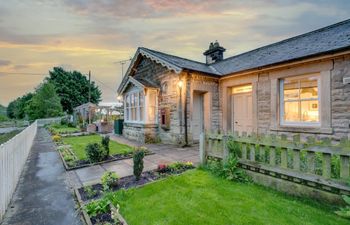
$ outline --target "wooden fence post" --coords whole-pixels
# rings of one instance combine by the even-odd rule
[[[204,165],[206,164],[206,143],[205,134],[203,131],[200,135],[200,162],[203,166]]]
[[[228,160],[229,155],[229,151],[227,145],[227,137],[225,134],[222,138],[223,146],[223,161],[225,164]]]

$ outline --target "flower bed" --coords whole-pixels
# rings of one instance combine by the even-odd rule
[[[108,156],[105,160],[99,162],[93,163],[86,159],[78,159],[77,157],[71,149],[72,148],[68,145],[62,145],[57,148],[59,152],[65,168],[67,170],[72,170],[81,168],[100,164],[115,161],[126,159],[129,159],[133,157],[133,152],[128,152],[116,154]],[[155,154],[149,150],[145,150],[145,155],[150,155]]]
[[[117,186],[113,187],[111,191],[116,191],[122,189],[129,189],[129,188],[141,186],[146,184],[171,175],[181,174],[187,170],[195,168],[191,162],[177,162],[167,165],[163,164],[158,166],[158,169],[151,171],[147,171],[142,173],[140,180],[136,180],[134,176],[130,176],[124,177],[119,179]],[[102,184],[97,184],[93,185],[80,188],[78,190],[81,200],[84,202],[91,200],[100,198],[104,193]]]
[[[124,190],[135,187],[139,187],[163,178],[173,175],[177,175],[194,168],[193,164],[190,162],[178,162],[168,165],[159,165],[157,170],[143,172],[139,180],[136,180],[135,176],[128,176],[116,180],[118,185],[112,186],[108,189],[105,189],[102,184],[97,184],[80,188],[75,190],[75,193],[83,211],[82,210],[84,218],[88,225],[101,224],[126,225],[128,224],[119,212],[119,196],[124,192],[116,192],[119,190]],[[117,175],[113,172],[107,172],[113,174],[117,177]]]

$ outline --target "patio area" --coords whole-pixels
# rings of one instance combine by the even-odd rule
[[[145,156],[144,161],[144,171],[156,169],[159,164],[166,164],[179,161],[190,161],[195,164],[199,164],[199,146],[195,145],[190,147],[182,148],[177,146],[164,144],[147,144],[143,145],[156,154]],[[128,176],[133,174],[133,159],[124,159],[126,160],[115,161],[89,167],[68,171],[70,183],[72,187],[77,188],[83,186],[95,184],[100,182],[100,178],[105,171],[113,171],[117,173],[119,177],[123,177]],[[141,145],[136,142],[131,141],[120,136],[110,135],[111,139],[123,144],[126,144],[133,147]]]

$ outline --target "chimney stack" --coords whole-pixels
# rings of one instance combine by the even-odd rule
[[[202,54],[206,56],[206,64],[210,64],[223,60],[223,53],[226,49],[220,46],[218,42],[218,41],[213,42],[215,43],[211,42],[208,49]]]

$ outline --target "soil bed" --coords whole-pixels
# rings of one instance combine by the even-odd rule
[[[109,156],[108,157],[108,158],[100,162],[92,163],[89,161],[85,159],[81,160],[70,161],[68,162],[63,158],[65,157],[61,157],[63,161],[65,161],[64,165],[66,170],[72,170],[91,166],[109,162],[127,159],[129,159],[133,157],[133,152],[130,152],[126,154],[124,153],[120,154],[116,154]],[[150,155],[156,154],[154,153],[148,150],[145,151],[145,156]]]
[[[173,171],[159,172],[156,170],[143,172],[141,178],[137,181],[133,175],[125,177],[119,179],[118,184],[118,186],[116,186],[110,191],[116,191],[120,189],[127,189],[140,186],[165,177],[172,175],[180,174],[191,168],[187,168],[189,169],[185,169],[177,170]],[[102,184],[96,184],[90,186],[92,190],[93,191],[88,192],[86,188],[82,187],[78,189],[81,199],[84,202],[97,199],[101,197],[104,194]]]

